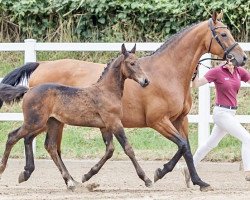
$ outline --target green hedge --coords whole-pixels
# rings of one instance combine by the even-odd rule
[[[230,28],[235,38],[239,41],[249,41],[249,18],[250,14],[249,5],[249,1],[243,0],[220,0],[222,1],[198,0],[142,0],[138,1],[134,0],[0,0],[0,38],[1,41],[21,41],[26,38],[35,38],[39,41],[80,41],[85,42],[89,41],[93,42],[100,41],[106,42],[137,41],[147,42],[152,41],[163,41],[164,38],[177,32],[182,28],[186,26],[209,18],[214,10],[224,10],[224,21]]]

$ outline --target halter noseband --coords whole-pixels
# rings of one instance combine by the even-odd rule
[[[213,21],[211,17],[209,20],[209,26],[212,33],[212,37],[210,43],[208,53],[209,53],[211,48],[213,37],[221,47],[223,49],[224,53],[223,59],[224,61],[229,54],[238,44],[236,41],[233,45],[232,45],[227,48],[222,43],[219,39],[219,38],[215,30],[221,28],[226,28],[227,30],[227,26],[222,26],[214,27],[213,25]]]

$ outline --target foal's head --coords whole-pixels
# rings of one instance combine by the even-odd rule
[[[139,83],[142,87],[146,87],[149,83],[149,81],[147,77],[143,71],[142,70],[139,63],[138,59],[135,54],[136,46],[136,45],[134,46],[130,52],[126,50],[125,46],[123,43],[121,49],[123,56],[124,54],[124,59],[122,63],[121,70],[124,77],[132,79],[135,81]]]
[[[210,32],[212,36],[209,36],[208,41],[209,39],[208,46],[208,52],[212,52],[214,54],[218,55],[224,59],[229,60],[233,63],[234,66],[241,66],[245,65],[247,58],[246,54],[244,52],[235,40],[227,27],[221,22],[223,14],[222,13],[218,14],[214,12],[210,20],[208,21],[209,25],[209,32]]]

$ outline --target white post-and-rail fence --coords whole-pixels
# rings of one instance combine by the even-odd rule
[[[24,62],[36,62],[36,52],[39,51],[120,51],[121,47],[121,43],[39,43],[32,39],[26,39],[24,43],[0,43],[0,51],[24,51]],[[198,123],[198,144],[200,145],[207,140],[210,133],[210,128],[209,123],[213,123],[212,117],[210,113],[210,87],[214,87],[212,84],[207,84],[199,88],[199,104],[198,115],[188,115],[189,123]],[[0,121],[22,121],[23,117],[22,113],[0,113]],[[162,43],[137,43],[137,51],[154,51],[159,48]],[[240,123],[250,123],[250,115],[237,115],[236,117],[239,119]],[[250,51],[250,43],[239,43],[244,51]],[[209,70],[204,67],[200,67],[200,76],[204,75],[207,70]],[[133,47],[134,43],[126,43],[127,50]],[[211,60],[207,60],[203,62],[207,66],[211,66]],[[243,81],[241,87],[249,87],[249,84],[243,83]],[[206,53],[202,58],[208,57],[211,55]]]

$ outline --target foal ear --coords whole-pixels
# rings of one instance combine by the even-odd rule
[[[121,51],[123,55],[126,55],[127,50],[126,49],[124,43],[123,43],[121,47]]]
[[[135,54],[136,48],[136,44],[135,44],[131,51],[131,53]]]
[[[214,11],[212,17],[213,22],[216,23],[217,17],[217,13],[218,12]]]
[[[222,10],[218,16],[217,15],[217,20],[220,21],[222,21],[223,16],[223,12]]]

